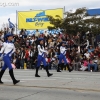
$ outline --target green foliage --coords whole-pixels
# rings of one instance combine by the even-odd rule
[[[75,12],[69,11],[65,13],[63,13],[67,16],[63,19],[61,19],[60,16],[56,15],[56,18],[51,17],[53,16],[48,16],[51,24],[54,26],[52,27],[48,26],[49,31],[50,30],[53,29],[57,29],[60,28],[66,30],[66,32],[72,34],[76,34],[76,33],[84,30],[85,32],[90,31],[95,34],[96,34],[100,33],[100,18],[99,18],[96,16],[92,16],[90,17],[87,15],[86,8],[79,8],[78,10],[77,8]]]
[[[51,27],[52,26],[48,26],[49,31],[50,30],[55,29],[57,29],[62,26],[62,23],[63,19],[60,19],[62,18],[58,15],[54,16],[57,18],[53,18],[52,16],[46,16],[49,18],[50,22],[50,24],[54,25]]]

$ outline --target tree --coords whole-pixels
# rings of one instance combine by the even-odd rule
[[[97,16],[94,16],[89,19],[86,19],[85,22],[88,26],[89,27],[91,32],[95,34],[99,34],[100,32],[100,18],[97,18]]]
[[[49,18],[50,22],[51,25],[52,23],[52,26],[48,26],[48,28],[49,30],[61,28],[63,19],[58,15],[56,15],[54,19],[52,16],[46,16]]]
[[[56,29],[58,28],[66,30],[66,32],[72,34],[76,34],[78,32],[85,31],[85,32],[89,31],[96,34],[100,33],[100,18],[99,18],[96,16],[92,16],[88,17],[87,10],[85,7],[83,8],[76,9],[76,10],[75,12],[69,11],[65,13],[63,13],[67,16],[63,19],[61,19],[57,14],[56,18],[51,17],[53,16],[48,16],[51,24],[54,26],[50,27],[52,26],[48,26],[48,29]]]
[[[62,26],[63,24],[62,28],[67,29],[65,30],[69,33],[76,33],[83,30],[84,26],[85,28],[84,20],[83,20],[86,16],[86,8],[80,8],[78,9],[74,12],[70,11],[65,13],[66,16],[64,20]]]

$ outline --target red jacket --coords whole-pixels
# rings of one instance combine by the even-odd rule
[[[29,53],[27,49],[25,52],[25,58],[29,58]]]

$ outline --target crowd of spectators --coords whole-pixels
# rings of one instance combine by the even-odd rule
[[[67,61],[72,69],[78,71],[96,71],[94,72],[100,71],[100,48],[99,41],[96,41],[96,37],[90,32],[84,32],[84,31],[76,33],[77,34],[70,34],[63,31],[58,33],[59,34],[53,33],[55,34],[51,34],[46,31],[44,33],[40,33],[37,29],[36,32],[33,36],[28,35],[26,30],[22,29],[19,34],[14,34],[14,39],[13,41],[16,48],[16,50],[14,54],[13,55],[12,63],[14,63],[15,64],[17,69],[23,69],[25,64],[28,69],[35,69],[37,59],[37,55],[38,51],[37,52],[38,38],[44,37],[44,46],[48,53],[45,57],[49,67],[49,69],[56,69],[58,65],[59,59],[59,53],[60,55],[59,49],[59,45],[61,41],[66,41],[67,45],[66,46],[67,50],[66,57]],[[0,48],[1,48],[4,41],[4,35],[7,34],[9,29],[4,28],[6,29],[0,33]],[[0,59],[0,65],[2,68],[3,63],[2,59]],[[62,66],[61,70],[65,70],[67,69],[62,67],[64,66]],[[14,29],[12,29],[11,32],[13,34]],[[42,67],[42,61],[41,63],[41,69]],[[62,62],[63,64],[63,61]]]

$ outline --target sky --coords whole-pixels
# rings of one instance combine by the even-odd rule
[[[1,0],[0,1],[0,29],[3,28],[4,24],[6,25],[8,22],[8,18],[10,18],[11,22],[13,22],[15,25],[16,21],[16,10],[19,11],[29,11],[30,9],[35,10],[40,10],[53,9],[60,8],[64,8],[65,5],[65,11],[74,10],[78,8],[86,7],[88,9],[100,8],[100,0],[2,0],[2,3]]]

